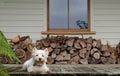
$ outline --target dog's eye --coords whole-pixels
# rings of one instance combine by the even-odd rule
[[[44,55],[41,56],[44,57]]]
[[[37,54],[36,56],[38,56]]]

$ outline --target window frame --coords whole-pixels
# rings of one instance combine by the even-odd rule
[[[96,32],[95,31],[91,31],[91,26],[90,13],[90,0],[88,0],[88,4],[87,2],[88,6],[88,10],[87,14],[88,18],[88,29],[72,28],[73,29],[69,28],[68,29],[64,28],[57,28],[59,29],[55,28],[51,28],[49,27],[50,25],[50,6],[49,8],[50,4],[49,5],[50,1],[51,0],[47,0],[47,32],[42,32],[42,34],[48,34],[46,35],[53,34],[67,34],[65,35],[69,34],[67,35],[71,34],[69,35],[82,34],[95,34]],[[70,23],[68,20],[68,25]],[[68,10],[69,12],[69,9]]]
[[[56,32],[67,32],[68,31],[68,32],[71,31],[71,32],[90,32],[91,30],[90,28],[92,28],[90,27],[90,0],[88,0],[87,6],[88,5],[88,12],[87,12],[87,16],[88,16],[88,29],[80,29],[80,28],[69,28],[70,27],[69,24],[70,23],[69,20],[68,20],[68,28],[50,28],[50,0],[47,0],[47,31],[54,32],[56,31]],[[68,9],[68,19],[69,19],[70,15],[69,15],[69,9]],[[68,2],[68,6],[69,6],[69,2]],[[68,0],[69,1],[69,0]],[[69,8],[69,7],[68,7]]]

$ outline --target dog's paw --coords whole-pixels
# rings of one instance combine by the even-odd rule
[[[30,73],[36,73],[34,69],[32,68],[34,67],[31,67],[27,68],[27,71]]]
[[[48,74],[50,74],[52,72],[49,70],[45,72]]]

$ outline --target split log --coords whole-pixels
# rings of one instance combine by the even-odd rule
[[[77,41],[76,43],[75,41],[74,46],[76,49],[81,49],[81,47],[79,43]]]
[[[32,39],[29,37],[27,38],[23,41],[23,44],[28,45],[28,44],[32,44]]]
[[[59,45],[56,43],[50,43],[50,46],[53,48],[55,48]]]
[[[69,64],[78,64],[80,59],[79,55],[76,56],[70,59],[72,60],[68,61]]]
[[[50,41],[46,38],[47,39],[42,39],[41,41],[44,46],[47,47],[50,45]]]
[[[27,46],[27,50],[31,52],[32,52],[32,51],[34,47],[32,44],[28,44]]]
[[[49,64],[53,64],[54,62],[54,60],[50,55],[47,59],[47,63]]]
[[[96,48],[94,48],[92,49],[90,54],[92,55],[96,52],[98,52],[98,49]]]
[[[87,46],[85,42],[86,41],[80,41],[80,44],[82,48],[86,48]]]
[[[32,56],[32,50],[31,52],[29,51],[24,52],[26,53],[25,57],[26,55],[26,60],[30,59]]]
[[[59,54],[63,56],[63,57],[67,55],[67,52],[65,51],[63,51]]]
[[[76,49],[72,47],[70,50],[68,50],[70,54],[73,54],[76,50]]]
[[[25,55],[25,51],[22,49],[19,49],[15,50],[15,53],[18,58],[23,58]]]
[[[93,41],[92,37],[88,37],[90,38],[87,38],[86,42],[89,44],[92,44],[92,39]]]
[[[75,57],[75,56],[79,55],[79,51],[77,49],[72,55],[71,53],[71,57]]]
[[[94,48],[97,47],[97,41],[95,40],[94,39],[92,45]]]
[[[110,52],[108,52],[104,51],[103,53],[102,51],[102,56],[107,57],[109,57],[111,55]]]
[[[60,55],[60,49],[54,49],[54,53],[58,55],[59,53]]]
[[[38,39],[36,42],[36,48],[39,49],[43,48],[44,47],[40,39],[40,42]]]
[[[83,49],[82,49],[78,52],[80,52],[79,55],[80,57],[84,59],[86,57],[87,49],[85,48]]]
[[[14,43],[18,43],[20,40],[20,35],[17,36],[11,39],[11,42]]]
[[[94,58],[96,59],[100,59],[100,54],[97,52],[96,51],[93,55]]]
[[[56,55],[58,56],[54,59],[57,61],[63,61],[63,56],[61,55]]]
[[[74,42],[74,39],[71,39],[66,41],[66,45],[72,47]]]
[[[88,64],[88,60],[86,59],[80,59],[80,63],[83,64]]]
[[[87,44],[87,50],[91,50],[92,49],[92,45],[91,44]]]
[[[70,54],[66,54],[63,58],[64,61],[69,61],[71,59],[71,55]]]
[[[51,56],[52,58],[56,58],[57,54],[56,56],[56,53],[53,52]]]

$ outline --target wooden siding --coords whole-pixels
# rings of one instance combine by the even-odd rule
[[[111,42],[111,44],[117,44],[120,40],[120,0],[93,0],[93,4],[94,3],[92,7],[92,9],[95,11],[92,13],[94,18],[92,19],[94,19],[93,22],[95,22],[91,25],[94,25],[91,27],[94,27],[95,32],[96,30],[96,35],[94,37],[98,39],[102,39],[103,43],[106,43],[107,40]]]
[[[47,18],[46,3],[47,0],[2,0],[2,3],[0,3],[0,30],[2,30],[5,34],[8,37],[6,38],[11,38],[17,35],[22,35],[22,36],[26,35],[30,35],[33,40],[39,39],[44,35],[41,35],[41,31],[46,31],[47,25],[46,16]],[[91,36],[98,39],[102,39],[103,43],[106,43],[106,39],[107,40],[111,42],[111,44],[115,44],[119,42],[120,40],[120,0],[91,0],[91,27],[92,31],[96,31],[96,35],[85,35],[85,37],[87,37]],[[73,35],[76,36],[78,35]]]
[[[4,32],[8,39],[9,39],[17,35],[26,36],[26,35],[30,35],[30,36],[33,40],[40,39],[41,37],[41,31],[47,30],[46,29],[46,0],[2,0],[0,6],[0,30],[2,30]]]

